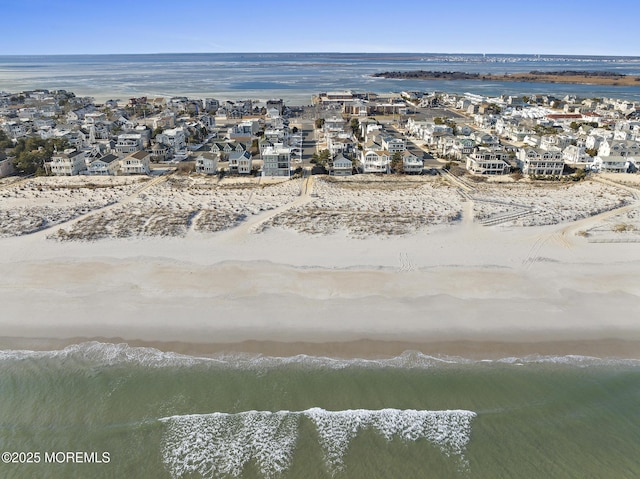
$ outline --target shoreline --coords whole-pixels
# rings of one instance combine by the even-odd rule
[[[628,190],[594,183],[515,188],[510,185],[478,185],[475,198],[492,198],[497,206],[482,200],[473,205],[462,201],[446,185],[427,180],[418,187],[389,190],[385,184],[352,182],[341,185],[314,180],[317,197],[300,196],[296,182],[255,190],[245,188],[213,190],[195,180],[188,183],[158,184],[145,191],[144,199],[123,187],[114,194],[117,203],[73,217],[53,214],[51,205],[59,205],[61,213],[91,203],[100,206],[112,198],[101,189],[80,191],[23,185],[5,190],[5,205],[18,228],[33,211],[19,209],[36,199],[57,223],[31,234],[0,238],[0,301],[3,305],[0,330],[6,338],[120,338],[131,344],[156,344],[188,350],[236,348],[255,352],[362,355],[369,351],[359,345],[368,344],[376,354],[399,354],[411,348],[430,354],[492,354],[491,346],[508,352],[616,355],[615,341],[623,341],[619,355],[640,357],[640,286],[637,281],[640,259],[637,243],[598,243],[581,233],[613,235],[611,228],[620,222],[637,223],[628,211],[639,208],[638,199],[624,196]],[[253,207],[244,222],[219,231],[184,229],[184,233],[166,237],[143,227],[130,238],[109,237],[88,241],[61,241],[50,239],[59,230],[91,232],[101,224],[114,229],[122,216],[109,212],[127,211],[126,219],[141,225],[149,224],[147,203],[166,203],[164,214],[175,210],[175,219],[212,201],[234,212],[250,193],[264,209]],[[477,221],[503,212],[502,194],[531,196],[530,200],[548,208],[531,217],[537,226],[508,225],[484,226]],[[404,234],[375,233],[390,225],[394,216],[412,220],[393,227],[408,229]],[[594,210],[597,199],[605,212],[584,218],[577,212]],[[423,224],[424,214],[410,215],[410,211],[432,209],[432,222]],[[567,220],[545,225],[543,219],[566,216]],[[111,233],[131,232],[131,226],[124,225]],[[460,212],[462,219],[442,221]],[[567,203],[573,208],[555,209]]]
[[[502,75],[493,74],[439,71],[424,71],[396,71],[376,73],[371,76],[375,78],[396,79],[448,81],[459,80],[486,81],[496,81],[520,83],[551,83],[579,85],[624,86],[635,86],[640,87],[640,76],[616,74],[607,75],[598,72],[546,72],[511,73]]]
[[[316,342],[287,342],[250,340],[232,343],[212,343],[173,341],[148,341],[115,337],[28,338],[20,337],[0,337],[0,351],[27,351],[44,352],[59,351],[69,347],[94,342],[109,345],[125,344],[131,348],[142,348],[199,358],[212,358],[237,355],[245,357],[288,358],[300,356],[341,360],[385,360],[397,358],[408,353],[416,353],[443,359],[447,358],[477,361],[494,361],[511,358],[543,357],[547,358],[571,356],[606,360],[640,360],[640,340],[610,339],[606,338],[582,341],[505,342],[501,341],[456,341],[422,342],[362,339],[350,341]]]

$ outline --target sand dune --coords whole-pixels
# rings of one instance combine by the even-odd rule
[[[640,340],[640,327],[635,319],[640,312],[640,249],[636,243],[592,242],[594,238],[635,240],[638,227],[638,201],[633,190],[595,183],[567,184],[545,187],[481,184],[467,197],[439,178],[399,181],[395,185],[375,178],[344,181],[313,180],[312,195],[299,199],[303,180],[264,185],[254,183],[224,186],[205,178],[170,178],[140,190],[141,185],[118,179],[109,193],[98,187],[74,193],[69,179],[66,188],[48,188],[48,178],[0,190],[10,201],[0,206],[3,215],[27,206],[78,211],[33,233],[20,222],[2,223],[6,237],[0,240],[0,300],[4,306],[0,327],[4,336],[34,338],[119,338],[149,342],[232,343],[253,340],[292,343],[328,343],[363,340],[414,342],[496,341],[521,343],[615,339]],[[520,219],[483,227],[486,217],[505,215],[517,208],[533,209],[527,224]],[[40,187],[47,192],[48,204],[33,204]],[[614,228],[621,222],[630,226],[621,233]],[[243,230],[244,223],[258,226]]]

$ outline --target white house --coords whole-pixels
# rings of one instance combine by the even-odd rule
[[[340,134],[336,137],[332,137],[327,140],[327,145],[330,152],[332,156],[334,156],[351,152],[355,149],[355,144],[350,135],[344,134]]]
[[[523,174],[528,175],[557,176],[563,175],[564,163],[562,152],[556,149],[548,151],[536,148],[522,148],[518,150],[518,164],[521,169]]]
[[[407,174],[421,174],[424,168],[424,163],[422,159],[414,155],[408,151],[404,151],[402,154],[403,168],[403,172]]]
[[[116,144],[115,149],[118,154],[127,155],[142,150],[144,147],[144,142],[143,138],[141,134],[133,133],[124,134],[118,135]]]
[[[605,139],[600,145],[598,149],[598,156],[640,156],[640,144],[634,141],[618,140],[613,140]]]
[[[139,151],[129,155],[121,160],[120,161],[122,173],[126,175],[131,174],[150,174],[150,160],[151,154],[145,151]]]
[[[230,171],[239,173],[240,174],[250,174],[252,167],[252,158],[250,153],[245,150],[241,151],[237,151],[233,150],[229,155],[229,167]]]
[[[467,170],[474,174],[489,175],[504,175],[510,173],[510,165],[506,160],[507,154],[502,151],[494,151],[482,148],[481,150],[475,152],[467,157],[466,166]]]
[[[258,132],[259,128],[259,122],[256,120],[247,120],[228,129],[228,132],[227,132],[229,139],[250,138]]]
[[[465,137],[461,138],[459,137],[451,138],[451,143],[445,141],[445,146],[449,145],[447,149],[443,152],[443,156],[453,157],[458,160],[460,160],[465,157],[472,154],[476,146],[475,141],[470,138]]]
[[[584,146],[569,145],[565,148],[562,153],[564,161],[567,163],[587,163],[592,161],[592,157],[586,154]]]
[[[68,149],[61,153],[54,153],[49,164],[52,174],[58,176],[70,176],[77,175],[82,171],[86,171],[85,152],[79,151],[75,149]]]
[[[269,147],[264,150],[262,154],[263,163],[262,176],[290,176],[291,162],[291,149],[280,144],[277,144],[272,147]]]
[[[624,156],[615,156],[612,155],[608,156],[595,156],[591,169],[596,172],[611,173],[627,173],[632,165],[636,166],[635,158]]]
[[[89,175],[110,176],[116,176],[120,167],[120,163],[119,159],[116,155],[110,154],[100,158],[96,158],[90,161],[87,170]]]
[[[387,151],[379,150],[378,151],[372,150],[365,150],[361,152],[361,161],[364,173],[389,173],[390,165],[390,158]]]
[[[195,169],[196,173],[211,174],[216,174],[218,170],[218,165],[219,155],[211,152],[201,152],[196,156],[195,163]]]
[[[406,149],[405,139],[401,138],[396,138],[386,135],[382,135],[381,140],[381,145],[383,149],[387,151],[392,155],[397,152],[404,152]]]
[[[166,129],[160,134],[156,135],[156,141],[172,147],[175,153],[182,152],[186,151],[186,140],[185,133],[183,128],[175,128],[171,129]]]
[[[352,174],[353,165],[352,161],[348,159],[341,155],[339,155],[334,159],[332,167],[330,171],[330,175],[337,176],[351,176]]]

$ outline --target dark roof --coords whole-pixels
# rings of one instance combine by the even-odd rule
[[[111,162],[116,161],[119,159],[116,155],[110,154],[106,155],[98,160],[108,164],[113,163]]]
[[[142,151],[139,151],[128,156],[139,160],[143,159],[149,155],[149,153],[144,150],[140,150]]]

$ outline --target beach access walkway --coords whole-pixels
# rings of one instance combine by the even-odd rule
[[[72,227],[72,226],[86,218],[100,212],[103,213],[129,203],[151,188],[167,181],[168,175],[166,174],[161,176],[156,176],[142,184],[130,194],[126,197],[100,208],[94,209],[71,219],[58,223],[53,226],[39,230],[29,235],[36,238],[44,236],[46,237],[51,236],[53,237],[60,229]]]
[[[305,169],[301,183],[299,195],[291,202],[270,210],[261,212],[260,214],[247,216],[245,220],[236,227],[221,232],[223,241],[234,242],[242,241],[242,238],[246,238],[248,234],[259,230],[261,225],[276,216],[289,209],[306,204],[313,199],[313,190],[314,180],[309,170]],[[253,200],[253,192],[246,203],[247,208]]]

